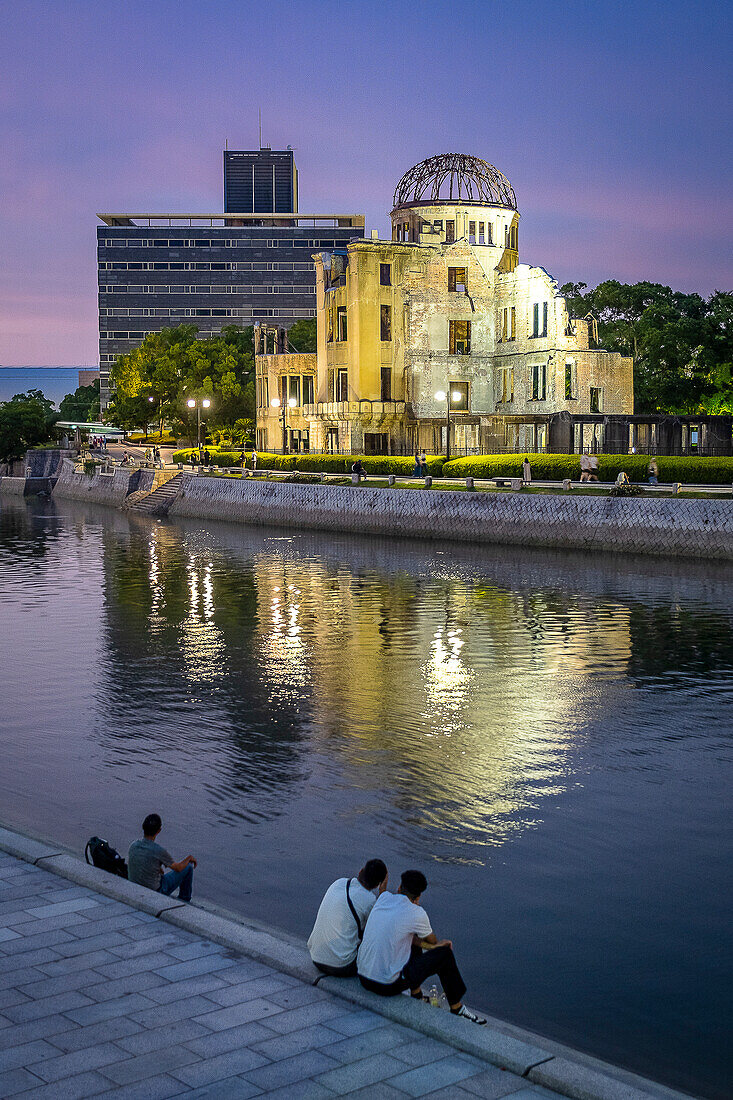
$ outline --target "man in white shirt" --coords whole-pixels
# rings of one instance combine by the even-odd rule
[[[457,966],[449,940],[438,941],[425,911],[419,903],[428,881],[420,871],[409,870],[402,873],[400,886],[396,894],[382,893],[371,910],[357,958],[357,969],[362,986],[382,996],[393,996],[409,989],[412,997],[425,1000],[421,987],[427,976],[438,975],[452,1013],[478,1024],[486,1024],[486,1019],[478,1016],[466,1008],[462,1001],[466,988]]]
[[[368,915],[375,903],[376,897],[386,889],[388,876],[383,860],[373,859],[367,862],[356,877],[351,879],[340,878],[329,887],[321,903],[311,935],[308,941],[308,947],[313,963],[322,973],[334,976],[356,976],[356,956]]]

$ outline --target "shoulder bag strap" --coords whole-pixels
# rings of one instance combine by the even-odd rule
[[[346,885],[346,895],[348,904],[357,926],[359,942],[363,937],[363,932],[360,920],[350,896],[350,884],[351,880],[347,880]]]

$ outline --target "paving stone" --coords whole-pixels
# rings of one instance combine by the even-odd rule
[[[5,988],[0,993],[0,1012],[8,1007],[12,1007],[16,1005],[24,1003],[30,999],[30,998],[16,988]]]
[[[393,1050],[393,1055],[411,1066],[415,1067],[444,1058],[453,1053],[453,1048],[437,1040],[425,1037],[405,1043]]]
[[[169,956],[162,951],[148,955],[144,955],[103,965],[97,968],[100,975],[107,979],[116,979],[121,978],[142,972],[154,972],[160,976],[159,968],[169,966],[171,960]]]
[[[227,1079],[185,1093],[186,1100],[246,1100],[250,1098],[263,1095],[262,1089],[239,1077],[231,1077]]]
[[[59,947],[75,942],[74,937],[63,929],[34,935],[28,935],[24,934],[21,938],[3,943],[3,956],[11,956],[29,953],[39,950],[54,948],[59,955]],[[4,957],[0,963],[7,962]]]
[[[161,988],[161,981],[155,974],[143,973],[137,973],[117,980],[91,984],[84,989],[85,994],[92,999],[99,1001],[104,1001],[117,998],[128,993],[143,992],[147,994],[153,989]],[[94,974],[95,983],[99,975]]]
[[[224,1007],[261,997],[273,999],[274,1003],[280,1003],[270,996],[288,988],[287,983],[278,976],[257,978],[251,981],[234,985],[228,985],[208,993],[209,999]]]
[[[197,958],[213,954],[221,953],[222,949],[220,946],[211,942],[198,940],[190,943],[172,947],[169,953],[181,961],[188,961]]]
[[[268,1100],[326,1100],[335,1096],[332,1091],[312,1080],[292,1083],[277,1089],[267,1091]]]
[[[110,954],[119,959],[130,959],[140,956],[156,953],[175,944],[175,933],[162,932],[156,935],[150,935],[146,933],[145,937],[137,939],[110,949]]]
[[[149,1077],[175,1070],[181,1069],[188,1064],[201,1061],[198,1055],[182,1046],[174,1045],[161,1050],[156,1050],[140,1056],[127,1058],[123,1061],[119,1060],[121,1053],[118,1049],[118,1064],[105,1067],[104,1072],[111,1080],[120,1085],[137,1082]]]
[[[388,1078],[392,1078],[404,1068],[404,1063],[400,1063],[388,1054],[380,1053],[345,1065],[341,1064],[329,1071],[318,1076],[317,1081],[341,1096]]]
[[[100,901],[94,897],[86,896],[56,903],[52,903],[31,908],[27,911],[35,918],[51,918],[61,913],[76,912],[87,909],[96,908],[100,907]]]
[[[78,960],[75,972],[68,973],[53,977],[43,977],[38,980],[32,980],[19,986],[27,998],[38,1000],[42,998],[78,989],[88,985],[92,985],[99,980],[98,975],[91,969],[80,969],[80,964]],[[0,1009],[2,1009],[2,994],[0,994]]]
[[[0,1029],[0,1050],[4,1050],[10,1047],[38,1039],[53,1039],[53,1046],[58,1046],[57,1038],[60,1034],[82,1029],[62,1015],[58,1014],[32,1021],[22,1025],[14,1025]]]
[[[66,1013],[70,1010],[80,1010],[91,1003],[89,998],[76,991],[72,991],[28,1002],[4,1010],[3,1015],[15,1023],[21,1023],[58,1013]]]
[[[405,1093],[384,1082],[378,1082],[376,1083],[356,1090],[349,1094],[351,1100],[404,1100]]]
[[[385,1018],[367,1010],[357,1010],[333,1020],[329,1026],[347,1036],[356,1035],[374,1028],[385,1026]]]
[[[0,928],[0,942],[4,942],[12,939],[19,938],[20,933],[12,931],[10,928],[6,927],[4,928]]]
[[[23,1066],[28,1067],[46,1057],[52,1057],[59,1052],[47,1042],[41,1039],[34,1041],[17,1045],[0,1052],[0,1073]]]
[[[118,1047],[110,1043],[98,1043],[98,1044],[54,1057],[45,1057],[43,1061],[34,1062],[28,1059],[24,1063],[36,1076],[49,1083],[57,1081],[97,1069],[119,1061],[125,1056]]]
[[[245,1073],[245,1078],[253,1083],[266,1090],[280,1088],[302,1080],[313,1077],[324,1072],[338,1064],[317,1050],[307,1051],[288,1059],[284,1059]]]
[[[246,1074],[251,1070],[255,1070],[259,1067],[268,1065],[268,1061],[263,1055],[245,1048],[224,1053],[217,1056],[207,1058],[187,1067],[172,1069],[172,1075],[192,1087],[204,1086],[237,1075]]]
[[[166,1100],[170,1097],[181,1095],[181,1083],[170,1076],[164,1073],[124,1087],[115,1088],[109,1095],[113,1096],[115,1100]],[[191,1093],[186,1093],[187,1098]]]
[[[206,1022],[206,1013],[214,1007],[213,1003],[202,996],[195,996],[164,1004],[152,1004],[146,1010],[134,1013],[132,1019],[146,1027],[155,1027],[174,1022],[178,1020],[203,1017],[197,1021],[209,1026]]]
[[[272,1036],[259,1043],[250,1044],[256,1050],[272,1061],[290,1057],[310,1049],[321,1049],[327,1056],[337,1058],[331,1051],[331,1045],[334,1041],[338,1046],[339,1035],[325,1026],[317,1024],[310,1027],[283,1035]]]
[[[488,1100],[497,1100],[501,1097],[506,1096],[526,1087],[526,1081],[514,1073],[491,1066],[462,1082],[461,1087],[470,1094]]]
[[[234,966],[219,975],[222,979],[233,984],[244,982],[260,977],[277,975],[282,972],[253,960],[237,957]]]
[[[181,1020],[156,1029],[138,1029],[137,1034],[131,1034],[128,1038],[123,1037],[117,1038],[117,1045],[132,1055],[140,1055],[170,1045],[181,1044],[208,1034],[207,1029],[192,1020]]]
[[[210,1057],[246,1046],[251,1047],[260,1042],[274,1037],[274,1033],[263,1024],[255,1021],[215,1033],[211,1031],[197,1039],[187,1042],[185,1045],[203,1057]]]
[[[63,1031],[59,1034],[49,1034],[48,1039],[56,1047],[65,1052],[70,1052],[98,1044],[116,1041],[140,1033],[144,1029],[127,1018],[122,1016],[81,1027],[65,1020],[68,1030]]]
[[[384,1051],[389,1051],[392,1056],[399,1057],[400,1044],[404,1045],[404,1038],[407,1029],[388,1025],[377,1029],[373,1029],[356,1036],[338,1039],[336,1034],[332,1032],[332,1042],[327,1046],[321,1047],[325,1053],[341,1062],[347,1063],[360,1060]],[[441,1056],[454,1052],[449,1048],[445,1048]]]
[[[108,952],[103,949],[84,953],[81,964],[79,956],[65,957],[55,962],[43,964],[38,970],[43,972],[44,976],[54,977],[76,972],[83,963],[85,969],[90,970],[109,961],[114,961],[114,957]]]
[[[219,954],[203,957],[162,967],[162,968],[155,967],[155,972],[170,981],[180,981],[203,974],[212,973],[232,967],[234,963],[233,959],[224,957]]]
[[[109,1080],[94,1072],[88,1072],[56,1082],[43,1084],[39,1083],[39,1079],[33,1075],[34,1087],[22,1093],[23,1100],[84,1100],[109,1090],[110,1084]]]
[[[258,999],[237,1005],[198,1015],[196,1020],[214,1031],[221,1031],[256,1020],[278,1016],[282,1013],[280,1007],[262,999]],[[214,1002],[208,1002],[209,1006]]]
[[[475,1065],[462,1055],[455,1054],[438,1061],[389,1077],[389,1083],[414,1097],[425,1095],[430,1092],[463,1081],[477,1072]]]
[[[279,1012],[268,1024],[274,1030],[283,1034],[292,1031],[299,1030],[307,1026],[337,1018],[344,1019],[344,1009],[343,1004],[330,999],[329,1001],[313,1004],[290,1010],[282,1010],[278,1005],[273,1005]]]
[[[147,918],[146,914],[135,914],[131,916],[124,914],[114,915],[97,919],[89,919],[86,913],[85,921],[73,924],[73,936],[78,939],[89,939],[97,936],[105,937],[122,929],[129,930],[130,935],[139,935],[138,928],[143,922],[142,917],[155,921],[154,917]],[[108,945],[112,948],[116,943],[121,944],[132,942],[124,936]]]
[[[142,994],[135,993],[110,1001],[92,1003],[85,1007],[64,1013],[72,1020],[84,1026],[100,1022],[104,1020],[140,1012],[153,1006],[152,1002]]]
[[[281,992],[277,992],[270,997],[274,1003],[280,1004],[284,1008],[295,1008],[319,1001],[327,1000],[330,994],[311,985],[306,985],[293,979],[293,985]]]
[[[100,949],[107,950],[117,944],[122,944],[129,941],[119,932],[104,933],[89,937],[77,938],[77,930],[74,928],[74,936],[65,937],[64,941],[53,945],[58,955],[69,958],[82,955],[88,952],[92,952]]]
[[[147,995],[158,1003],[162,1004],[185,999],[190,996],[202,994],[208,994],[212,991],[226,988],[226,984],[218,974],[212,974],[176,983],[165,982],[158,987],[148,990]]]
[[[23,1068],[18,1068],[4,1073],[0,1073],[0,1095],[4,1099],[13,1096],[19,1093],[25,1093],[29,1095],[26,1090],[32,1089],[39,1084],[39,1079]]]

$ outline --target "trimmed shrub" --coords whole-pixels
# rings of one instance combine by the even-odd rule
[[[655,456],[659,470],[659,481],[666,483],[688,483],[729,484],[733,481],[733,457]],[[443,476],[461,478],[521,477],[524,454],[510,454],[474,456],[454,460],[443,466]],[[580,455],[551,454],[533,454],[528,454],[534,479],[560,481],[567,477],[577,482],[580,478]],[[634,455],[599,455],[599,481],[614,482],[621,471],[627,472],[630,481],[643,482],[648,479],[648,466],[652,456],[638,454]]]
[[[310,453],[295,456],[297,460],[296,468],[302,471],[321,472],[337,474],[346,473],[346,460],[354,461],[347,456],[328,454]]]

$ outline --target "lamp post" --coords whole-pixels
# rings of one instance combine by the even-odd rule
[[[287,442],[287,422],[286,418],[287,412],[287,408],[295,408],[297,404],[296,399],[291,397],[287,401],[286,405],[282,405],[281,399],[276,397],[271,400],[271,408],[278,409],[282,407],[282,411],[279,418],[282,426],[283,438],[283,454],[289,453]]]
[[[187,400],[187,405],[189,409],[197,408],[197,447],[201,455],[201,435],[200,431],[201,425],[201,409],[208,409],[211,405],[211,400],[207,398],[199,400],[192,398]]]
[[[450,461],[451,419],[451,404],[456,404],[460,403],[462,396],[461,392],[457,390],[447,392],[440,390],[434,394],[436,400],[440,402],[446,401],[446,426],[447,430],[446,437],[446,462]]]
[[[153,395],[149,395],[147,399],[152,406],[155,402],[155,398]],[[150,421],[149,423],[149,419],[146,423],[146,437],[149,437],[150,433],[149,428]]]

